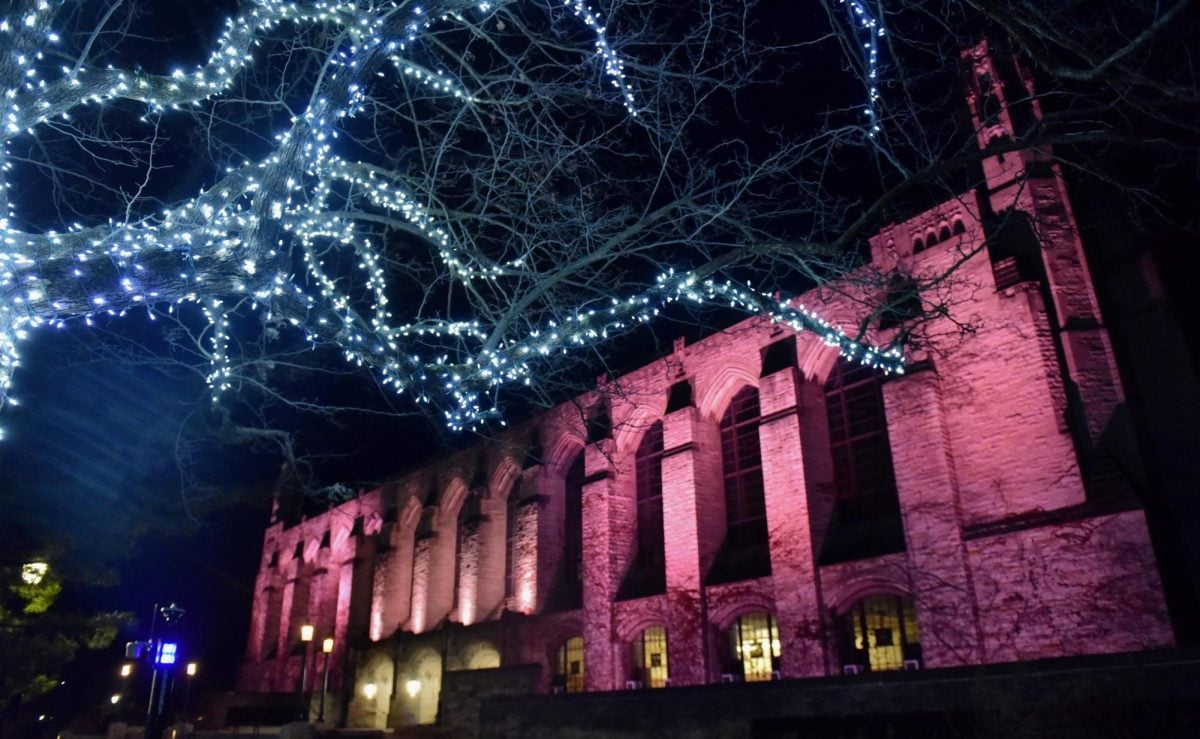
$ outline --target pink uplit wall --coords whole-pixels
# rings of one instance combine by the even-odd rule
[[[290,657],[302,621],[336,637],[334,684],[340,688],[349,643],[392,661],[403,681],[409,644],[448,624],[444,645],[464,638],[481,658],[446,655],[447,663],[539,663],[546,688],[566,685],[557,675],[559,649],[571,637],[583,638],[583,686],[588,690],[622,689],[640,681],[638,643],[648,627],[665,629],[671,686],[711,683],[732,677],[730,629],[746,614],[768,613],[778,628],[781,655],[768,677],[840,675],[848,661],[838,625],[867,598],[885,595],[911,604],[921,668],[929,668],[1152,648],[1173,643],[1146,521],[1136,498],[1100,484],[1104,440],[1119,436],[1123,391],[1060,175],[1039,151],[984,163],[981,187],[879,231],[871,240],[872,268],[927,277],[955,270],[939,294],[968,333],[944,318],[927,325],[923,349],[909,356],[908,372],[878,384],[901,533],[893,550],[826,560],[822,556],[835,536],[838,505],[826,386],[839,356],[819,339],[754,318],[689,346],[679,340],[670,354],[560,406],[478,448],[461,451],[292,527],[274,524],[266,531],[240,690],[293,691],[300,661]],[[713,579],[727,556],[725,471],[719,423],[732,398],[746,386],[758,391],[758,432],[770,573]],[[657,590],[638,584],[637,450],[645,431],[662,422],[661,499],[664,560]],[[584,457],[582,609],[557,605],[566,537],[565,475],[580,453]],[[1043,262],[1031,274],[989,252],[983,214],[1010,207],[1026,216]],[[835,322],[853,326],[861,315],[860,297],[848,290],[814,290],[797,299]],[[975,105],[992,63],[983,47],[969,51],[968,103]],[[795,340],[795,362],[763,376],[763,350],[781,340]],[[602,403],[612,417],[612,436],[588,443],[586,418]],[[983,143],[1012,129],[1004,116],[978,135]],[[471,516],[461,516],[469,479],[480,497]],[[871,338],[886,342],[890,332],[878,328]]]

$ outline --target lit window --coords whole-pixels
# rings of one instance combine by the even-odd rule
[[[778,629],[774,618],[771,614],[758,612],[746,614],[738,619],[731,631],[733,655],[739,666],[744,680],[748,682],[772,680],[774,672],[778,669],[780,654],[780,645]]]
[[[640,636],[634,648],[635,655],[635,661],[639,674],[636,679],[643,681],[646,687],[655,688],[665,687],[669,677],[667,642],[665,627],[655,626],[646,629]]]
[[[912,599],[891,595],[877,595],[864,598],[842,616],[843,663],[856,665],[870,671],[899,670],[909,666],[919,666],[921,658],[919,630]]]
[[[582,692],[584,688],[584,645],[582,637],[571,637],[559,648],[555,667],[555,683],[569,693]]]

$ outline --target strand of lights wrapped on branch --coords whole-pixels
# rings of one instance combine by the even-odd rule
[[[19,359],[18,345],[30,329],[130,311],[166,304],[195,303],[206,318],[212,368],[207,377],[215,399],[235,386],[230,314],[246,304],[298,329],[313,343],[340,346],[347,361],[376,370],[388,386],[444,408],[447,423],[455,429],[473,426],[496,414],[482,399],[505,383],[533,383],[537,359],[604,340],[612,333],[651,319],[666,304],[681,300],[718,303],[768,315],[797,329],[815,332],[847,356],[890,372],[901,370],[900,352],[864,344],[811,313],[734,284],[684,273],[663,275],[652,288],[601,308],[580,307],[564,325],[549,324],[488,349],[489,326],[474,321],[424,320],[398,324],[389,308],[381,248],[358,224],[363,216],[329,204],[350,193],[433,246],[452,278],[463,285],[480,280],[495,283],[529,274],[521,258],[496,261],[461,247],[438,215],[388,170],[343,158],[334,148],[341,122],[364,111],[366,88],[388,69],[454,105],[483,107],[489,101],[436,64],[423,64],[422,36],[437,24],[457,24],[478,33],[501,4],[443,1],[434,12],[408,3],[252,0],[227,21],[208,59],[190,71],[176,69],[164,75],[75,64],[53,69],[44,50],[62,42],[51,23],[55,8],[46,0],[31,0],[28,11],[0,19],[0,40],[22,72],[20,84],[2,92],[0,134],[5,142],[0,239],[0,408],[6,402]],[[31,232],[19,229],[9,194],[10,142],[85,108],[121,99],[146,104],[146,118],[204,105],[221,97],[252,64],[262,35],[287,25],[337,27],[347,42],[330,53],[322,91],[275,136],[270,154],[227,169],[217,181],[194,197],[142,218],[114,217],[103,223],[65,225],[62,231]],[[636,96],[599,13],[578,0],[563,0],[562,9],[592,32],[599,70],[630,117],[637,118]],[[332,274],[324,256],[332,244],[354,255],[359,275],[353,285],[371,297],[369,314],[357,310],[344,277]],[[875,116],[878,25],[860,2],[850,0],[861,27],[869,30],[869,107]],[[427,357],[415,349],[413,338],[430,336],[454,338],[460,349]],[[297,249],[304,267],[303,286],[292,272]]]

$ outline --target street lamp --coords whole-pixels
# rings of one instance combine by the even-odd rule
[[[132,663],[123,663],[120,669],[119,674],[121,678],[126,679],[130,677],[132,673]]]
[[[39,585],[48,571],[48,564],[43,561],[34,561],[22,564],[21,575],[21,579],[24,584],[29,585]]]
[[[302,657],[302,665],[298,695],[298,720],[304,721],[308,721],[308,712],[305,702],[306,679],[309,643],[313,640],[314,634],[314,627],[309,624],[303,624],[300,629],[300,639],[303,646]]]
[[[186,732],[188,724],[190,696],[192,681],[197,672],[198,666],[197,662],[187,662],[185,670],[186,675],[185,692],[183,707],[183,721]]]
[[[328,687],[329,665],[329,659],[334,647],[334,638],[324,638],[322,645],[323,661],[323,669],[322,690],[319,708],[318,722],[324,722],[325,718],[325,704]]]

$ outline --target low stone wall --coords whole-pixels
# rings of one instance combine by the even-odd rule
[[[1030,736],[1190,736],[1200,725],[1200,653],[1165,651],[1138,654],[873,675],[569,695],[491,698],[481,702],[478,737],[562,738],[599,736],[714,737],[825,736],[921,736],[925,737]],[[466,737],[476,734],[454,731],[452,735]]]
[[[439,708],[440,726],[454,737],[474,737],[480,734],[479,720],[482,704],[487,701],[514,696],[529,698],[538,688],[541,670],[539,665],[522,666],[472,670],[450,671],[444,674]]]

